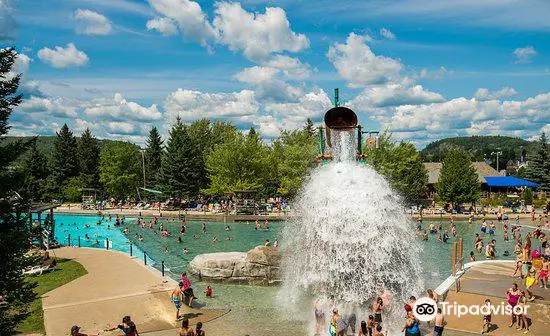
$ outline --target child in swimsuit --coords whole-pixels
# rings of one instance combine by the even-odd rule
[[[527,272],[526,281],[525,279],[526,290],[529,296],[528,300],[530,301],[534,301],[535,297],[532,292],[531,290],[533,286],[536,282],[536,272],[534,268],[529,265],[529,268]]]
[[[489,299],[486,299],[485,301],[485,305],[489,307],[489,314],[487,315],[483,315],[483,328],[481,334],[488,333],[491,328],[491,323],[492,317],[490,308],[491,304],[491,303]]]

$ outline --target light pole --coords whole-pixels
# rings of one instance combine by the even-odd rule
[[[144,158],[145,151],[144,149],[140,149],[142,161],[142,165],[143,179],[143,188],[146,188],[146,180],[145,163],[145,156]]]
[[[496,166],[497,172],[499,172],[500,174],[499,167],[499,156],[503,154],[502,153],[501,151],[496,151],[498,152],[491,152],[491,156],[494,155],[496,155]]]

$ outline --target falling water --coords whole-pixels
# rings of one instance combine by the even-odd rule
[[[414,237],[414,225],[404,213],[399,197],[391,190],[387,181],[370,166],[356,162],[353,157],[354,153],[353,135],[346,131],[333,131],[331,141],[335,160],[315,170],[297,198],[295,208],[297,216],[286,225],[283,234],[283,247],[286,251],[282,265],[283,283],[278,296],[282,309],[308,321],[314,320],[312,303],[320,298],[328,303],[327,314],[335,307],[357,313],[358,323],[370,313],[367,309],[381,293],[386,302],[393,301],[385,315],[384,329],[394,335],[403,322],[403,305],[411,295],[418,295],[422,289],[420,251]]]

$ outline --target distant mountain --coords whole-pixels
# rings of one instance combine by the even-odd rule
[[[518,160],[527,157],[533,151],[535,143],[523,139],[504,136],[471,136],[467,137],[445,138],[428,144],[420,153],[421,157],[424,162],[441,162],[447,150],[452,147],[461,147],[470,154],[473,161],[487,161],[496,169],[496,155],[490,155],[494,152],[503,152],[499,157],[499,169],[505,169],[506,165],[509,160]]]
[[[37,144],[38,150],[42,153],[49,159],[54,147],[54,143],[56,136],[37,136]],[[35,137],[27,136],[6,136],[6,141],[8,143],[13,142],[19,140],[29,140]],[[106,143],[113,142],[122,142],[116,140],[98,139],[100,147],[103,147]],[[77,137],[78,140],[81,137]]]

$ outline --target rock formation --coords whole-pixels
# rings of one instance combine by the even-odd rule
[[[232,283],[255,285],[272,285],[280,282],[280,252],[272,247],[259,246],[247,252],[226,252],[210,253],[198,255],[189,263],[188,272],[192,274],[200,277],[204,280]]]

